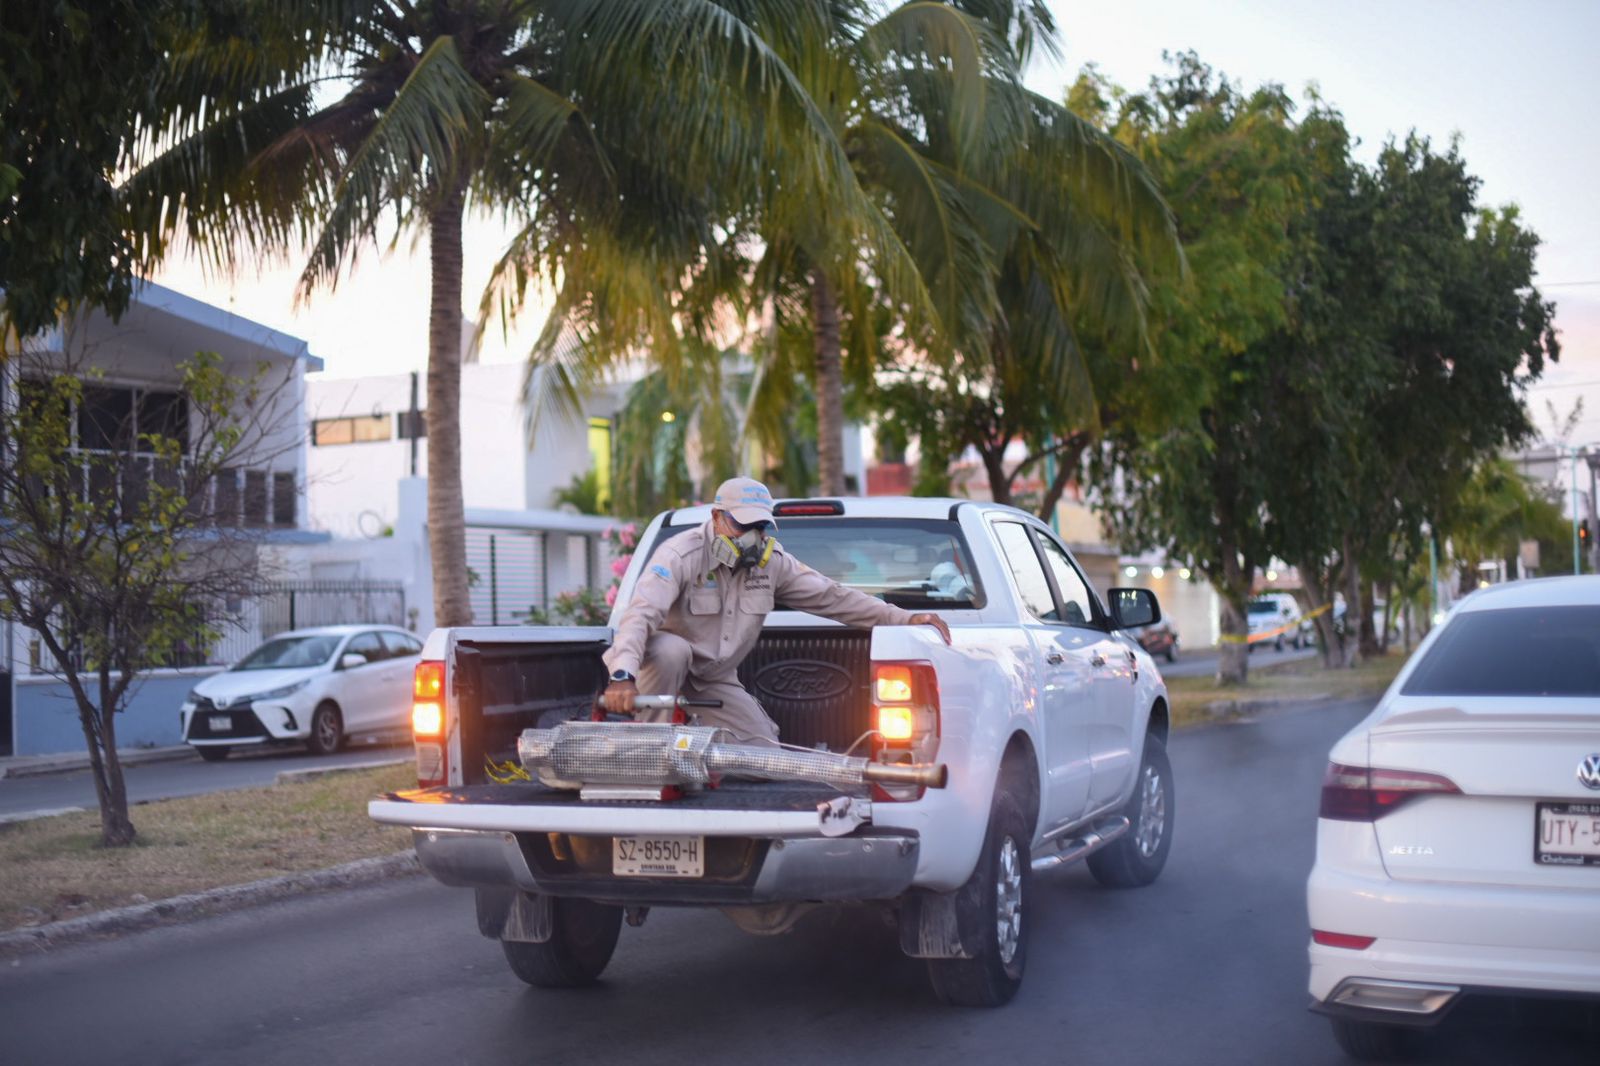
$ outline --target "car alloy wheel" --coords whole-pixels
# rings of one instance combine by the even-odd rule
[[[1021,935],[1023,878],[1018,850],[1013,838],[1006,835],[1001,844],[996,875],[996,909],[997,939],[1002,962],[1009,964],[1015,956]]]
[[[1166,824],[1166,795],[1164,781],[1155,767],[1147,764],[1142,771],[1140,785],[1141,802],[1135,840],[1140,853],[1146,859],[1153,857],[1161,846]]]

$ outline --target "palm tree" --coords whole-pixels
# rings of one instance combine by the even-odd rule
[[[459,372],[462,329],[462,227],[470,207],[525,222],[502,265],[495,294],[508,314],[516,312],[529,284],[559,284],[558,312],[547,334],[552,347],[563,323],[588,317],[618,335],[667,336],[674,311],[662,301],[683,275],[715,273],[713,227],[764,194],[779,173],[814,199],[847,184],[848,165],[806,92],[756,26],[803,34],[822,17],[823,5],[805,0],[367,0],[344,3],[268,5],[233,37],[202,42],[175,63],[177,75],[216,83],[217,118],[158,153],[129,183],[130,197],[177,206],[161,216],[161,235],[180,227],[220,266],[232,268],[244,247],[291,251],[310,243],[301,292],[332,286],[391,214],[398,229],[427,233],[432,277],[427,400],[429,534],[437,625],[470,623],[460,469]],[[318,94],[327,85],[343,90],[328,102]]]
[[[1144,341],[1145,273],[1158,268],[1182,269],[1172,213],[1143,167],[1117,143],[1066,109],[1021,87],[1020,74],[1034,47],[1054,48],[1054,24],[1042,6],[1001,0],[968,0],[951,4],[907,3],[870,25],[841,25],[828,61],[803,63],[813,97],[827,103],[856,175],[914,266],[928,297],[921,304],[887,282],[879,260],[816,231],[813,212],[774,212],[761,221],[767,255],[756,275],[779,317],[769,358],[789,370],[801,363],[788,322],[805,322],[817,405],[819,477],[824,494],[845,491],[841,460],[843,347],[859,384],[869,385],[883,334],[895,335],[893,363],[914,362],[964,380],[971,398],[991,416],[995,462],[1012,436],[1059,421],[1066,437],[1094,421],[1094,399],[1079,329],[1134,351]],[[1004,496],[1019,470],[992,486]],[[764,379],[781,390],[782,372]],[[1036,439],[1040,453],[1060,445]]]

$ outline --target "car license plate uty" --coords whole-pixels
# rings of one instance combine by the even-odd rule
[[[613,838],[613,873],[618,876],[685,878],[703,877],[705,841],[701,836],[624,836]]]
[[[1600,803],[1537,803],[1536,808],[1535,841],[1535,861],[1542,865],[1600,866]]]

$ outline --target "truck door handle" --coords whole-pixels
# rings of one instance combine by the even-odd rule
[[[1064,657],[1062,653],[1058,651],[1050,651],[1046,657],[1046,662],[1051,665],[1058,665],[1064,661]]]
[[[1090,662],[1092,666],[1097,667],[1104,666],[1106,661],[1103,655],[1097,652],[1091,656]]]

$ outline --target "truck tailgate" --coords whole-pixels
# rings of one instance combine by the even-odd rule
[[[844,797],[862,820],[870,817],[871,804],[864,787],[850,789],[814,784],[729,781],[718,788],[691,793],[678,800],[661,802],[583,801],[575,792],[551,789],[537,783],[465,785],[389,793],[369,803],[369,814],[375,821],[409,827],[509,832],[545,832],[595,834],[691,833],[696,835],[777,837],[818,835],[823,829],[818,807]]]

